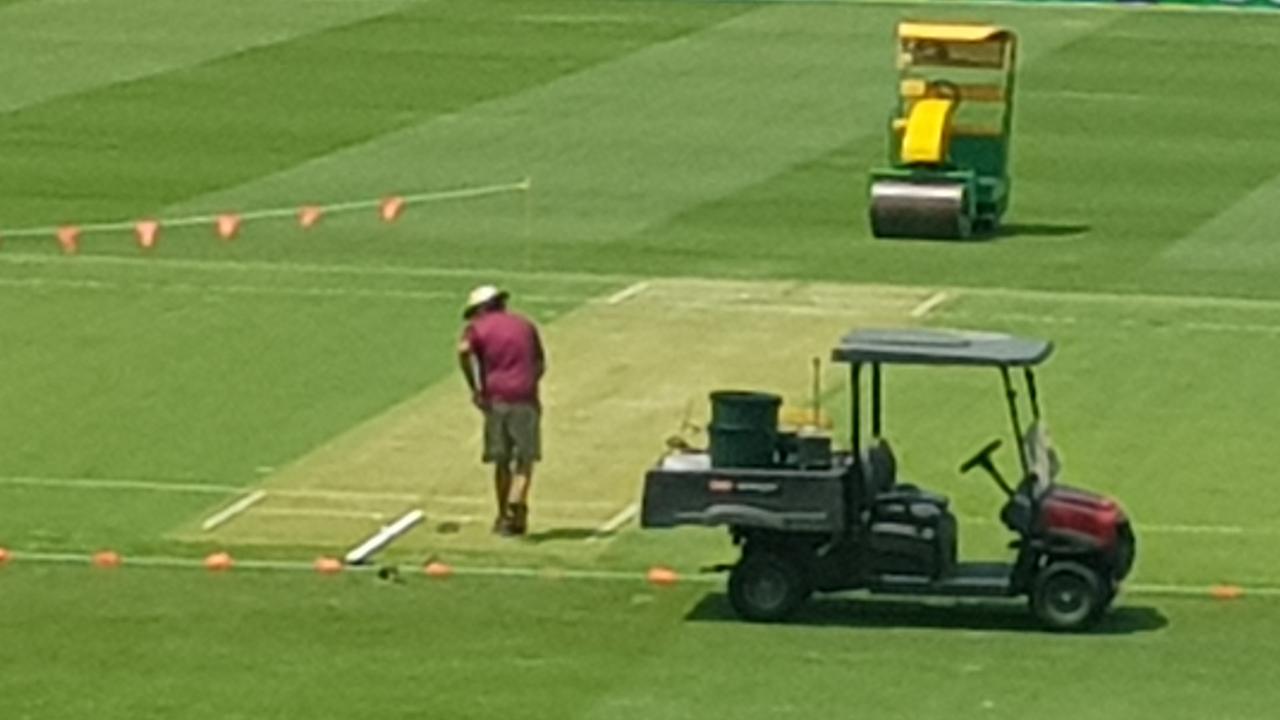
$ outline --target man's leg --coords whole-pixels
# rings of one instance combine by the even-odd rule
[[[509,516],[509,499],[512,493],[513,481],[512,467],[509,461],[499,460],[494,463],[494,482],[498,511],[494,526],[495,531],[501,530],[503,522]]]
[[[494,532],[505,531],[510,512],[508,504],[512,482],[512,467],[511,462],[513,447],[506,428],[508,409],[501,404],[494,404],[485,409],[483,461],[492,463],[494,467],[494,488],[498,511],[493,527]]]
[[[528,498],[532,482],[534,465],[541,455],[540,428],[540,410],[536,405],[526,404],[513,407],[511,429],[515,447],[514,466],[508,501],[508,506],[511,519],[510,528],[513,534],[523,534],[527,528]]]
[[[521,459],[515,463],[515,469],[511,477],[508,496],[508,504],[511,520],[511,528],[514,532],[522,534],[527,530],[528,497],[533,475],[533,461]]]

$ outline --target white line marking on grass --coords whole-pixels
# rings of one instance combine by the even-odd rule
[[[720,312],[743,312],[753,314],[772,314],[792,316],[805,316],[828,317],[839,314],[850,318],[868,315],[880,315],[871,307],[858,307],[827,305],[813,305],[774,303],[715,302],[711,301],[688,301],[647,298],[646,301],[658,307],[687,310],[704,310]],[[873,302],[864,305],[874,306]]]
[[[1058,90],[1046,90],[1023,92],[1023,96],[1036,96],[1053,97],[1074,100],[1116,101],[1127,102],[1149,102],[1167,100],[1167,96],[1138,93],[1110,92],[1102,92],[1079,90],[1062,89]]]
[[[1252,528],[1234,525],[1213,525],[1140,523],[1136,526],[1139,532],[1144,531],[1158,533],[1183,534],[1239,535],[1269,535],[1276,534],[1280,529],[1266,528],[1262,527]]]
[[[527,178],[518,182],[461,188],[450,190],[428,191],[399,196],[405,205],[480,197],[529,190],[532,182]],[[334,214],[380,207],[386,198],[374,198],[315,205],[323,214]],[[242,221],[289,217],[295,217],[303,203],[293,206],[261,209],[239,212]],[[0,230],[0,236],[13,239],[51,236],[58,232],[60,226],[41,226]],[[209,214],[169,218],[156,218],[162,227],[180,227],[215,223],[220,214]],[[79,224],[79,229],[84,233],[134,231],[136,220]]]
[[[118,292],[161,292],[194,294],[255,295],[297,297],[372,298],[375,299],[456,301],[458,293],[450,291],[374,289],[303,286],[210,284],[190,283],[110,282],[96,280],[49,278],[0,278],[0,287],[44,289],[61,289]],[[590,301],[590,297],[529,293],[520,295],[522,301],[533,303],[576,304]]]
[[[21,476],[0,477],[0,485],[60,488],[186,493],[197,494],[238,494],[250,491],[254,488],[227,485],[198,483],[186,481],[165,481],[125,478],[72,478]]]
[[[160,258],[81,255],[73,261],[46,253],[0,253],[0,263],[20,266],[64,264],[183,269],[205,271],[237,271],[286,274],[345,275],[356,277],[486,278],[506,277],[562,283],[605,285],[628,281],[647,282],[630,275],[512,270],[495,268],[418,268],[382,265],[326,265],[241,261],[203,261]],[[1005,298],[1034,301],[1209,309],[1213,308],[1280,312],[1280,299],[1195,295],[1179,296],[1124,293],[1063,291],[1014,288],[951,286],[944,291],[949,297],[964,295],[981,298]],[[814,304],[742,303],[742,296],[717,302],[664,299],[657,293],[645,293],[646,300],[665,307],[804,315],[829,315],[837,311],[855,315],[862,310],[841,303],[819,302]],[[454,294],[422,291],[258,287],[233,285],[157,284],[161,288],[168,287],[182,290],[311,295],[394,297],[417,299],[444,299]],[[1187,322],[1176,327],[1206,331],[1280,333],[1280,324]],[[0,285],[33,286],[62,284],[90,289],[113,289],[112,283],[90,280],[0,279]],[[984,320],[999,319],[1070,324],[1079,322],[1074,316],[1007,313],[981,316]],[[876,293],[925,293],[930,289],[919,286],[854,285],[832,287]],[[572,296],[534,295],[524,296],[541,302],[607,303],[608,299]],[[733,281],[690,278],[677,281],[682,285],[712,287],[732,287]],[[877,304],[874,298],[859,298],[858,305]],[[962,312],[947,311],[948,317],[961,318],[970,316]],[[1120,323],[1138,325],[1138,321],[1130,319]]]
[[[226,523],[266,497],[267,493],[263,490],[257,490],[243,497],[205,520],[201,526],[204,531],[208,532]]]
[[[290,497],[302,499],[359,500],[384,500],[396,502],[419,502],[421,494],[411,493],[380,492],[340,489],[289,489],[271,489],[272,495],[282,497]]]
[[[1176,534],[1229,535],[1271,535],[1280,534],[1280,528],[1262,527],[1249,527],[1234,525],[1212,525],[1140,522],[1136,522],[1136,530],[1139,534],[1146,532]],[[988,517],[976,516],[960,516],[960,520],[965,523],[977,525],[999,525],[999,521]]]
[[[421,497],[422,504],[428,506],[436,504],[478,505],[490,505],[495,502],[492,497],[482,496],[454,495],[426,495]],[[616,507],[616,503],[607,501],[576,500],[550,500],[542,501],[534,500],[532,504],[538,507],[551,507],[571,509],[611,509]]]
[[[345,563],[357,565],[364,563],[370,556],[383,548],[401,535],[407,532],[425,519],[425,513],[420,509],[415,509],[407,513],[391,524],[383,527],[379,531],[345,555]]]
[[[1015,8],[1025,10],[1032,8],[1043,8],[1057,11],[1074,10],[1085,12],[1104,10],[1138,13],[1153,12],[1172,12],[1201,13],[1212,12],[1268,15],[1280,18],[1276,8],[1259,5],[1222,4],[1142,3],[1117,2],[1113,0],[1038,0],[1032,4],[1024,0],[964,0],[951,3],[954,7],[982,8],[990,6]],[[938,6],[938,0],[754,0],[762,4],[774,4],[810,2],[820,4],[894,6]]]
[[[167,268],[212,272],[221,271],[258,272],[308,275],[348,275],[358,277],[445,278],[509,278],[538,279],[550,282],[607,285],[636,280],[634,276],[608,274],[543,271],[527,271],[493,268],[431,268],[373,264],[325,264],[229,260],[199,260],[153,257],[140,257],[80,254],[72,260],[62,256],[39,253],[7,252],[0,254],[0,263],[19,265],[41,265],[68,264],[130,267]]]
[[[62,289],[107,292],[152,292],[209,295],[256,295],[282,297],[365,298],[416,301],[456,301],[457,293],[450,291],[369,289],[296,286],[129,282],[110,282],[97,280],[46,278],[0,278],[0,287],[43,289]],[[889,303],[860,300],[857,308],[829,303],[799,304],[795,303],[745,302],[754,296],[744,294],[728,302],[681,300],[673,298],[653,297],[647,300],[652,304],[667,308],[826,316],[839,312],[853,315],[866,313],[868,307],[878,307]],[[617,305],[640,294],[649,284],[639,283],[603,299],[586,296],[521,293],[521,300],[530,303],[570,305]]]
[[[1219,333],[1252,334],[1275,335],[1280,333],[1280,324],[1250,323],[1232,323],[1189,321],[1172,324],[1148,322],[1135,318],[1120,318],[1107,321],[1108,325],[1119,327],[1149,328],[1155,330],[1172,328],[1180,330]],[[1065,315],[1017,313],[985,313],[979,314],[960,311],[944,313],[947,318],[954,319],[980,320],[984,322],[997,321],[1067,325],[1086,324],[1077,317]]]
[[[949,296],[945,292],[939,291],[930,296],[910,311],[910,316],[914,318],[923,318],[931,311],[947,300]]]
[[[583,25],[629,25],[647,23],[647,19],[633,16],[621,15],[582,15],[554,14],[534,15],[527,14],[516,16],[515,21],[532,24],[560,24]]]
[[[0,252],[0,264],[23,265],[45,265],[64,264],[183,269],[202,271],[233,271],[289,274],[346,275],[362,277],[447,278],[511,278],[552,282],[608,285],[626,282],[652,282],[651,278],[615,273],[532,271],[491,267],[481,268],[430,268],[388,265],[319,264],[228,260],[196,260],[153,257],[136,257],[84,254],[71,259],[62,256],[40,253]],[[1280,310],[1280,299],[1200,295],[1183,296],[1135,293],[1073,291],[1008,287],[949,286],[943,289],[948,295],[1067,302],[1080,302],[1203,308],[1212,307],[1265,310]],[[937,289],[919,286],[869,284],[831,285],[839,289],[865,290],[874,293],[922,294]],[[677,281],[682,285],[702,284],[708,287],[730,287],[735,281],[704,278],[682,278]],[[816,309],[820,306],[792,306]]]
[[[281,517],[321,517],[381,521],[386,517],[386,513],[371,511],[360,511],[314,508],[262,508],[255,511],[255,515]]]
[[[1188,322],[1181,325],[1187,329],[1211,332],[1276,334],[1280,332],[1280,325],[1272,325],[1253,323],[1224,323],[1202,322]]]
[[[1156,584],[1136,583],[1134,584],[1122,584],[1121,592],[1125,594],[1136,594],[1167,595],[1212,597],[1216,586],[1212,586],[1188,584]],[[1241,597],[1280,597],[1280,587],[1258,586],[1242,586]]]
[[[133,556],[125,555],[122,562],[128,566],[180,569],[204,569],[204,564],[202,559],[167,556]],[[88,564],[92,561],[90,553],[55,552],[36,552],[14,551],[13,558],[21,561],[67,564]],[[314,564],[310,562],[279,560],[243,560],[236,558],[233,564],[234,569],[281,571],[314,571]]]
[[[253,487],[173,481],[113,478],[66,478],[52,477],[10,476],[0,478],[0,485],[76,489],[187,493],[194,494],[241,494],[260,489]],[[309,499],[358,500],[385,500],[401,502],[417,502],[422,496],[418,494],[408,493],[374,492],[340,489],[286,489],[270,489],[273,496]]]
[[[599,527],[587,540],[594,541],[608,538],[615,534],[620,528],[630,522],[638,515],[640,507],[639,503],[633,502],[624,508]]]
[[[612,305],[616,305],[638,295],[646,290],[649,286],[648,281],[639,281],[628,286],[610,296],[605,300],[606,304]]]
[[[482,515],[466,513],[433,513],[427,517],[431,522],[449,522],[467,525],[475,523],[492,523],[494,515]],[[577,527],[583,524],[582,520],[578,518],[552,517],[545,517],[541,515],[533,516],[539,527],[544,529],[557,528]]]
[[[988,298],[1006,298],[1020,300],[1055,302],[1070,302],[1112,304],[1124,306],[1147,305],[1201,309],[1212,307],[1231,309],[1280,310],[1280,299],[1201,295],[1170,295],[1135,293],[1052,290],[1003,287],[972,287],[954,286],[946,289],[954,294]]]
[[[453,565],[452,571],[459,576],[555,580],[566,579],[613,582],[617,581],[638,583],[645,582],[645,573],[640,571],[610,570],[583,570],[552,567],[488,566]],[[1122,593],[1129,595],[1171,595],[1210,598],[1216,585],[1180,584],[1130,583],[1122,586]],[[91,564],[91,553],[30,551],[14,550],[10,557],[17,563],[25,562],[87,565]],[[124,564],[128,566],[203,570],[202,559],[167,556],[124,556]],[[241,559],[234,560],[234,569],[315,573],[314,563],[298,561]],[[1246,585],[1241,588],[1241,598],[1280,598],[1280,587],[1263,585],[1253,586]],[[679,584],[720,584],[725,581],[719,574],[692,573],[679,575]],[[372,570],[373,566],[357,566],[349,570]]]

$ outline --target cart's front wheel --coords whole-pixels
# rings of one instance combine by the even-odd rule
[[[1031,605],[1036,617],[1050,630],[1072,631],[1085,629],[1099,619],[1107,603],[1106,592],[1102,581],[1097,572],[1083,564],[1067,561],[1058,561],[1048,565],[1041,570],[1035,581],[1031,597]]]
[[[805,600],[810,592],[801,567],[781,554],[767,551],[748,552],[734,567],[729,578],[729,596],[731,604],[738,615],[748,620],[770,622],[783,620],[795,611]]]

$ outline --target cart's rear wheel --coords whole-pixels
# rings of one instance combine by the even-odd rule
[[[731,571],[728,584],[730,601],[737,614],[745,619],[766,622],[780,621],[792,614],[805,600],[810,592],[802,568],[784,555],[770,551],[747,552]]]
[[[1058,561],[1048,565],[1037,575],[1030,599],[1033,612],[1045,627],[1052,630],[1069,631],[1086,629],[1099,619],[1108,602],[1103,582],[1096,571],[1080,563],[1068,561]]]

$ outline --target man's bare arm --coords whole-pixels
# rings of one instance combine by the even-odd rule
[[[458,344],[458,359],[459,367],[470,390],[473,403],[478,407],[484,407],[482,394],[483,386],[481,379],[482,375],[478,360],[473,352],[469,342],[464,338]]]
[[[479,388],[475,375],[474,361],[470,345],[465,339],[459,342],[457,350],[458,364],[461,371],[469,388],[473,393],[478,392]]]
[[[540,380],[545,373],[546,367],[546,357],[539,333],[535,330],[534,338],[535,344],[536,375]]]

